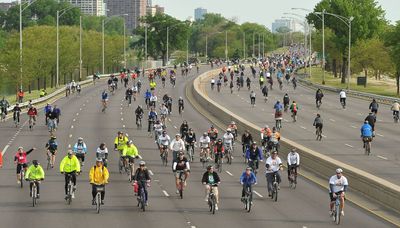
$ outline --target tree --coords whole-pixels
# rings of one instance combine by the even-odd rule
[[[396,26],[390,27],[385,37],[385,43],[389,48],[392,61],[395,67],[395,71],[397,88],[397,94],[399,97],[400,87],[400,39],[399,41],[400,33],[400,21],[396,22]]]

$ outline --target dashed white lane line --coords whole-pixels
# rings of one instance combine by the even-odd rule
[[[253,194],[254,193],[261,198],[263,198],[263,196],[259,193],[257,191],[253,190]]]
[[[76,116],[79,116],[79,113],[76,113]]]
[[[87,106],[85,105],[87,104],[83,104],[83,107]]]
[[[172,126],[176,129],[177,129],[177,126]]]
[[[196,228],[196,226],[191,226],[191,228]]]
[[[306,130],[307,128],[303,126],[300,126],[301,128]]]
[[[122,106],[120,109],[123,110]]]
[[[385,160],[387,160],[389,159],[383,156],[378,155],[377,157]]]
[[[121,118],[121,122],[122,121],[125,119]]]
[[[384,135],[377,133],[376,135],[381,136],[379,137],[384,137]]]
[[[141,155],[139,155],[137,156],[141,159],[143,159]]]
[[[123,115],[123,112],[119,113],[122,115]]]
[[[330,121],[335,122],[335,120],[333,119],[329,119]]]
[[[73,127],[75,126],[71,125],[71,129],[75,128]]]
[[[351,148],[354,148],[352,145],[346,144],[345,145]]]
[[[152,171],[150,170],[149,169],[149,173],[152,177],[154,175]]]
[[[72,138],[72,134],[71,135],[70,133],[69,138]]]
[[[123,125],[123,129],[124,128],[127,126]]]
[[[228,171],[225,171],[228,175],[233,176],[233,174]]]
[[[75,120],[77,119],[73,119],[73,122],[77,121]]]
[[[80,108],[80,111],[82,111],[82,108]]]
[[[357,127],[353,125],[351,125],[351,127],[356,129]]]
[[[320,135],[324,138],[326,138],[328,137],[322,134]]]
[[[171,196],[164,190],[162,190],[162,191],[166,197],[167,197]]]

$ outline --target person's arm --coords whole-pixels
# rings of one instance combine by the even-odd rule
[[[186,168],[189,172],[190,170],[190,164],[188,160],[186,163]]]
[[[60,172],[63,173],[64,172],[64,168],[66,160],[65,158],[63,159],[62,160],[60,164]]]
[[[300,157],[298,153],[296,153],[297,159],[297,166],[301,165],[300,164]]]
[[[287,163],[288,163],[288,166],[290,166],[291,164],[290,154],[291,152],[289,152],[287,157]],[[289,167],[288,167],[289,168]]]
[[[108,183],[109,175],[108,169],[106,167],[102,167],[104,168],[103,173],[105,184],[107,184]]]
[[[208,179],[207,176],[207,172],[206,172],[203,174],[202,181],[201,180],[202,184],[205,184],[203,185],[207,184]]]
[[[174,161],[173,166],[173,168],[172,166],[174,173],[176,171],[177,161]]]
[[[27,170],[25,174],[25,178],[24,176],[25,179],[29,179],[29,178],[31,171],[31,170],[33,166],[30,166]]]
[[[79,161],[77,157],[75,155],[73,158],[75,164],[76,172],[80,173],[81,171],[81,166]]]
[[[215,172],[213,172],[214,176],[215,183],[219,184],[220,183],[220,179],[219,175]]]
[[[25,153],[28,155],[36,149],[34,148],[32,148]]]
[[[240,177],[240,179],[239,179],[241,184],[243,184],[244,178],[245,173],[243,172]]]
[[[45,178],[45,173],[42,167],[43,166],[38,166],[39,170],[39,176],[41,180],[44,180]]]

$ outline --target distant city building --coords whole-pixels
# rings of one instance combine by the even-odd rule
[[[73,5],[78,6],[83,14],[97,16],[104,16],[106,15],[105,11],[106,7],[104,0],[67,0]]]
[[[0,3],[0,10],[3,11],[9,11],[7,10],[17,4],[17,2],[12,2],[10,3]]]
[[[153,16],[158,13],[160,14],[164,14],[165,8],[158,5],[154,5],[156,6],[148,6],[147,9],[147,14],[149,14]]]
[[[194,11],[194,18],[196,21],[204,19],[204,15],[207,14],[207,9],[201,8],[196,8]]]
[[[139,18],[145,16],[147,12],[148,0],[106,0],[107,10],[107,16],[111,16],[127,14],[129,16],[125,16],[127,30],[130,34],[136,27],[140,26]]]
[[[290,29],[291,30],[293,30],[291,20],[285,19],[279,19],[275,20],[272,24],[272,31],[273,33],[277,33],[277,31],[279,28],[286,27]]]

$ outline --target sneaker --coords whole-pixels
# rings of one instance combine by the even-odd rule
[[[342,209],[341,213],[341,216],[344,216],[344,211]]]
[[[179,194],[179,190],[176,190],[176,194]]]
[[[20,182],[18,179],[17,184],[21,184],[21,180]]]
[[[207,202],[208,202],[208,197],[205,197],[204,201]]]
[[[96,205],[96,203],[94,199],[92,201],[92,205]]]
[[[86,163],[82,162],[81,166],[85,166],[83,165]]]
[[[37,194],[37,199],[40,199],[40,194]],[[342,210],[342,212],[343,212],[343,211]]]
[[[280,185],[278,185],[278,190],[280,190]]]
[[[268,195],[270,198],[272,195],[272,193],[269,192]]]
[[[218,204],[215,204],[215,210],[218,211]]]
[[[71,196],[73,200],[75,197],[74,193],[73,192]]]
[[[241,197],[241,202],[244,203],[245,201],[244,197]]]
[[[104,200],[101,200],[101,205],[104,205]]]
[[[334,213],[331,209],[329,212],[329,216],[333,216],[333,212]]]
[[[64,198],[65,198],[66,201],[68,199],[68,195],[66,194]]]
[[[149,204],[150,203],[146,202],[146,206],[149,206]]]

